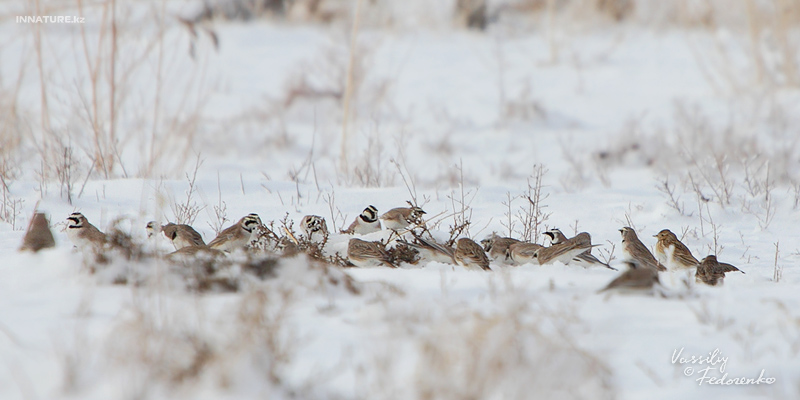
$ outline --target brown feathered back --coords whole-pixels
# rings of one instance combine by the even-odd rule
[[[35,212],[28,226],[20,251],[25,251],[27,250],[37,252],[42,249],[55,247],[55,240],[49,227],[49,223],[44,213]]]

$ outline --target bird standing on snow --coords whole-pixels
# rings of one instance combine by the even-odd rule
[[[305,215],[301,221],[300,226],[307,239],[312,242],[323,242],[328,236],[328,230],[326,221],[323,217],[315,215]]]
[[[723,263],[719,263],[715,255],[709,255],[702,260],[697,268],[695,280],[711,286],[722,285],[726,273],[736,271],[745,273],[731,264]]]
[[[640,293],[648,291],[652,289],[654,285],[659,284],[658,271],[653,267],[649,265],[642,265],[634,260],[628,260],[623,262],[628,265],[629,269],[624,272],[614,279],[604,288],[599,291],[601,292],[611,290],[624,293]]]
[[[185,247],[200,246],[205,246],[205,243],[200,233],[190,226],[185,224],[166,223],[168,224],[161,226],[160,230],[168,240],[169,239],[177,251]],[[155,233],[158,225],[154,220],[147,223],[146,228],[148,237],[152,237]]]
[[[534,256],[540,265],[549,264],[558,261],[567,264],[576,256],[591,248],[591,239],[588,233],[584,232],[574,237],[548,247],[543,247],[535,252]]]
[[[485,251],[493,261],[506,263],[508,260],[508,252],[509,246],[518,243],[522,243],[518,240],[513,238],[501,237],[493,233],[492,235],[482,240],[481,243]]]
[[[358,234],[363,235],[379,231],[381,230],[381,224],[378,218],[378,209],[371,205],[366,208],[361,213],[346,230],[342,231],[342,233],[349,234]]]
[[[537,263],[536,254],[544,246],[534,243],[521,242],[508,245],[506,259],[511,261],[512,264],[520,265],[530,263]]]
[[[347,257],[351,263],[358,267],[364,268],[369,267],[385,266],[395,268],[395,266],[391,263],[389,254],[386,250],[384,245],[380,242],[366,241],[356,238],[351,238],[348,243]]]
[[[622,250],[624,257],[630,260],[634,260],[643,266],[650,266],[659,271],[667,271],[666,267],[659,263],[645,245],[641,242],[633,229],[629,227],[624,227],[620,230],[622,238]]]
[[[425,260],[451,264],[457,264],[455,258],[454,249],[444,245],[440,244],[431,238],[432,239],[426,239],[420,236],[416,238],[416,243],[408,242],[400,239],[400,243],[404,243],[418,251],[421,258]]]
[[[81,249],[102,247],[107,241],[106,235],[89,222],[85,216],[79,212],[71,213],[67,220],[67,236],[77,248]]]
[[[55,240],[49,227],[49,223],[44,213],[35,212],[33,216],[23,239],[23,243],[19,250],[24,251],[28,250],[30,251],[37,252],[42,249],[55,247]]]
[[[222,251],[231,252],[237,249],[244,249],[249,243],[252,231],[257,226],[262,224],[260,218],[257,214],[251,213],[241,219],[236,223],[220,232],[215,239],[208,243],[208,247]]]
[[[467,238],[460,238],[456,244],[456,249],[454,254],[456,262],[460,265],[468,269],[477,270],[486,270],[490,272],[489,261],[482,247],[471,239]]]
[[[690,250],[680,241],[674,233],[666,228],[653,237],[658,238],[655,249],[655,255],[660,263],[666,266],[672,270],[683,270],[697,267],[699,264],[698,260],[692,255]]]

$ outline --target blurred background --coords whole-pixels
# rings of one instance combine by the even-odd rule
[[[126,178],[180,179],[199,164],[229,180],[248,179],[363,187],[401,186],[404,173],[425,188],[524,182],[536,165],[547,165],[556,190],[578,191],[591,186],[611,187],[617,170],[642,170],[686,193],[701,185],[709,197],[724,203],[733,185],[723,171],[743,174],[741,179],[775,181],[798,194],[798,112],[800,2],[792,0],[458,0],[454,1],[320,0],[260,0],[62,1],[3,2],[0,20],[0,172],[6,204],[14,180],[38,182],[39,192],[56,192],[70,201],[87,181]],[[83,23],[29,23],[19,16],[73,16]]]

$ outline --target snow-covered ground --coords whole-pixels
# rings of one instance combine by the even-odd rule
[[[494,23],[484,33],[453,27],[443,5],[424,15],[425,5],[365,12],[351,60],[351,18],[324,25],[263,19],[196,24],[196,37],[173,16],[190,14],[196,2],[121,3],[115,86],[109,83],[110,43],[102,6],[88,7],[85,25],[15,23],[13,15],[35,15],[36,11],[5,5],[0,37],[0,168],[3,191],[0,230],[0,398],[411,398],[800,398],[800,285],[798,233],[800,96],[781,39],[796,45],[798,32],[765,29],[757,47],[746,29],[634,20],[619,23],[563,12],[548,24],[545,13]],[[554,226],[568,234],[591,232],[596,255],[621,268],[620,227],[632,225],[649,248],[662,228],[675,231],[698,259],[712,253],[746,272],[728,275],[723,286],[685,285],[683,273],[662,272],[663,296],[597,293],[620,272],[561,264],[511,267],[493,263],[491,272],[477,272],[434,261],[393,269],[325,268],[301,258],[283,260],[274,278],[244,280],[236,293],[184,291],[162,258],[140,262],[112,261],[112,266],[146,270],[154,276],[144,284],[113,285],[102,270],[92,275],[64,232],[66,216],[78,210],[103,231],[116,222],[146,248],[166,252],[170,245],[145,238],[147,220],[175,221],[183,206],[198,211],[192,224],[209,242],[217,230],[254,211],[266,222],[321,214],[333,232],[345,227],[370,203],[383,212],[412,200],[421,205],[443,239],[460,217],[471,221],[465,236],[479,240],[493,233],[522,237],[528,192],[538,171],[542,175],[539,233]],[[35,206],[49,216],[58,247],[35,254],[17,252]],[[775,378],[757,385],[716,385],[705,378],[736,378]],[[325,248],[345,256],[347,235],[333,234]],[[116,99],[113,135],[109,102],[111,92]],[[385,23],[390,12],[400,13],[397,22]],[[350,115],[343,135],[346,96]]]

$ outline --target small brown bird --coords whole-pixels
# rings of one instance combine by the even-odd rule
[[[673,270],[682,270],[697,267],[699,263],[696,258],[692,255],[690,251],[677,237],[674,233],[667,229],[665,229],[653,236],[658,239],[655,248],[655,255],[660,263]]]
[[[106,235],[89,222],[85,216],[79,212],[71,213],[67,219],[68,223],[67,228],[67,236],[77,248],[81,249],[102,247],[107,243],[107,239]]]
[[[455,259],[458,264],[468,269],[479,270],[485,270],[490,271],[489,262],[488,258],[482,247],[479,244],[468,238],[461,238],[456,242]]]
[[[501,237],[493,233],[492,235],[482,240],[481,243],[485,251],[491,259],[498,262],[507,263],[511,261],[508,257],[508,249],[512,244],[521,243],[519,240],[507,237]]]
[[[654,285],[659,284],[658,271],[649,266],[643,266],[634,260],[627,260],[623,262],[628,265],[629,269],[624,272],[614,279],[604,288],[599,291],[601,292],[611,290],[630,293],[640,292],[644,292],[652,289]]]
[[[328,230],[326,222],[323,217],[315,215],[305,215],[301,221],[300,226],[306,237],[309,241],[316,242],[323,242],[328,236]]]
[[[422,215],[427,214],[421,208],[414,206],[410,207],[404,207],[391,209],[379,217],[383,222],[384,226],[388,229],[397,231],[406,228],[410,225],[416,225],[422,223]]]
[[[535,243],[520,242],[509,245],[506,254],[507,259],[511,264],[516,265],[528,264],[529,263],[538,264],[538,260],[536,258],[536,252],[544,247]]]
[[[179,250],[185,247],[200,246],[205,246],[205,243],[200,233],[190,226],[185,224],[166,223],[168,224],[161,226],[160,230],[172,243],[176,250]],[[148,237],[152,237],[155,233],[158,226],[157,222],[153,221],[149,221],[146,226]]]
[[[348,243],[347,257],[351,263],[358,267],[366,268],[371,267],[384,266],[395,268],[397,267],[391,263],[389,253],[386,251],[384,243],[373,241],[366,241],[356,238],[351,238]]]
[[[617,269],[604,262],[601,261],[593,255],[591,253],[591,247],[590,248],[575,256],[570,262],[570,263],[574,262],[579,265],[585,267],[597,266],[599,265],[616,271]],[[591,246],[591,236],[586,231],[572,238],[575,240],[580,240],[585,245]],[[561,234],[561,238],[555,237],[554,240],[557,240],[559,243],[564,241],[563,238],[563,234]],[[560,232],[557,228],[550,231]]]
[[[25,235],[23,239],[23,243],[19,250],[37,252],[42,249],[55,247],[55,241],[52,233],[49,227],[49,223],[44,213],[35,212],[29,224]]]
[[[666,267],[659,263],[645,245],[641,242],[633,229],[629,227],[624,227],[620,230],[622,238],[622,248],[623,256],[629,260],[634,260],[642,266],[650,266],[659,271],[667,271]]]
[[[260,217],[257,214],[251,213],[241,219],[236,223],[220,232],[215,239],[208,243],[208,247],[222,251],[231,252],[237,249],[244,249],[249,243],[251,234],[256,225],[262,225]]]
[[[534,255],[540,265],[549,264],[558,261],[567,264],[576,256],[591,248],[591,238],[588,233],[582,232],[574,237],[548,247],[544,247],[538,250]]]
[[[726,273],[736,271],[745,273],[733,265],[726,263],[719,263],[715,255],[709,255],[702,260],[697,268],[696,275],[696,281],[704,283],[711,286],[722,285]]]
[[[454,253],[454,249],[439,243],[432,239],[426,239],[419,235],[416,239],[416,243],[409,242],[401,240],[401,242],[406,244],[416,249],[419,253],[421,258],[425,260],[453,264],[457,264]]]
[[[342,231],[342,233],[349,234],[359,234],[363,235],[379,231],[381,230],[381,223],[378,218],[378,209],[371,205],[366,208],[363,211],[353,222],[347,229]]]

